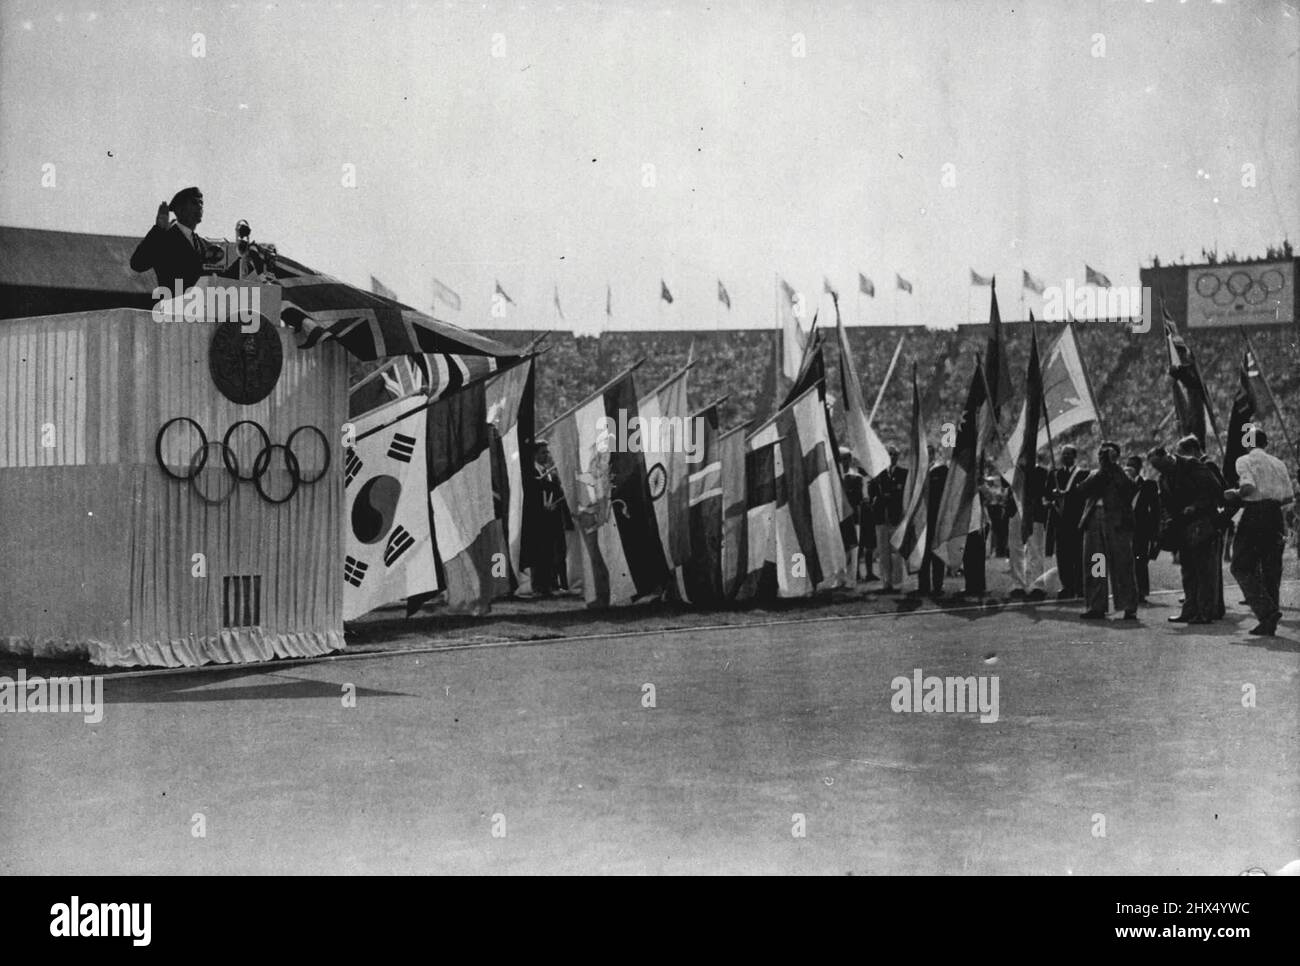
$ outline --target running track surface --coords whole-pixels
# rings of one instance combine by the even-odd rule
[[[1300,855],[1300,626],[1297,581],[1285,584],[1282,636],[1258,639],[1229,579],[1230,620],[1204,629],[1167,625],[1178,594],[1154,597],[1138,625],[1080,623],[1077,604],[882,616],[388,655],[274,666],[105,678],[105,719],[92,727],[73,714],[0,714],[0,871],[11,873],[827,873],[1234,874],[1254,865],[1273,871]],[[890,681],[919,667],[927,675],[997,675],[1000,720],[982,725],[975,714],[894,713]],[[655,708],[643,707],[645,684],[654,684]],[[356,707],[344,707],[344,685],[355,686]],[[1246,685],[1254,687],[1255,708],[1242,706]]]

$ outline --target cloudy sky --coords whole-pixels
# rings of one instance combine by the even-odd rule
[[[1021,317],[1021,269],[1053,284],[1082,279],[1084,261],[1128,285],[1151,255],[1198,260],[1202,246],[1252,255],[1300,229],[1300,9],[1288,2],[1102,0],[644,3],[242,2],[165,3],[3,0],[0,4],[0,224],[103,233],[143,235],[161,201],[186,184],[201,185],[208,204],[201,234],[231,237],[236,218],[302,261],[363,286],[373,274],[418,308],[430,308],[434,276],[462,295],[463,311],[438,313],[460,324],[528,327],[555,324],[554,288],[570,323],[601,324],[609,283],[616,327],[772,326],[777,274],[816,301],[825,275],[842,291],[849,321],[947,323],[987,313],[987,289],[970,289],[969,270],[998,275],[1004,317]],[[504,322],[489,317],[494,278],[518,303]],[[875,281],[876,299],[855,297],[858,271]],[[720,278],[733,298],[729,314],[715,298]],[[912,297],[894,291],[895,272],[914,283]],[[676,296],[672,307],[659,301],[660,277]]]

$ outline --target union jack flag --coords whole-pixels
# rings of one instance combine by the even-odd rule
[[[276,256],[275,271],[282,293],[281,320],[301,334],[299,348],[307,349],[329,340],[336,340],[354,356],[363,360],[373,360],[393,356],[431,353],[515,358],[522,352],[494,340],[424,314],[385,296],[366,292],[282,256]]]

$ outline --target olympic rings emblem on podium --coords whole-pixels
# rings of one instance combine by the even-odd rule
[[[302,486],[312,485],[324,477],[331,464],[331,450],[325,434],[316,426],[302,425],[292,431],[284,443],[273,443],[265,429],[253,420],[240,420],[230,426],[221,440],[209,440],[199,423],[188,417],[174,417],[162,425],[155,439],[155,454],[158,465],[169,478],[188,483],[198,498],[208,505],[218,505],[226,503],[239,483],[252,483],[264,501],[277,505],[288,502]],[[183,441],[188,432],[195,444],[187,464],[169,463],[164,453],[165,447],[173,451],[189,449]],[[319,440],[320,458],[314,461],[307,455],[306,442],[314,434]],[[253,450],[257,453],[250,462],[247,457],[241,462],[238,453]],[[226,473],[203,473],[209,465],[224,468]],[[304,474],[303,467],[315,465],[320,467],[311,474]],[[288,478],[288,485],[272,485],[282,477]],[[253,438],[251,447],[246,443],[249,436]]]

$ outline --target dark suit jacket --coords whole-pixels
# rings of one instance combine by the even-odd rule
[[[171,291],[178,277],[186,289],[194,285],[203,273],[203,258],[183,233],[177,223],[173,222],[166,230],[153,226],[136,248],[130,259],[130,267],[137,272],[152,270],[156,273],[158,285]],[[201,245],[206,244],[195,232],[195,238]]]
[[[1026,496],[1030,505],[1033,520],[1035,524],[1046,524],[1049,517],[1049,505],[1047,501],[1051,496],[1049,488],[1051,484],[1050,473],[1046,467],[1034,466],[1030,471]]]
[[[907,472],[906,468],[895,466],[884,470],[872,479],[873,493],[873,518],[875,523],[896,526],[901,523],[904,510],[903,502]]]
[[[1111,464],[1096,469],[1077,487],[1086,501],[1079,525],[1079,529],[1085,529],[1095,513],[1099,512],[1098,502],[1104,503],[1104,525],[1114,530],[1131,532],[1134,528],[1133,497],[1137,489],[1118,466]]]
[[[938,464],[930,469],[927,487],[927,529],[929,546],[934,547],[934,535],[943,492],[949,472],[949,467],[944,464]]]
[[[1134,516],[1134,546],[1145,553],[1155,542],[1158,535],[1160,520],[1160,502],[1158,485],[1155,480],[1140,479],[1137,483],[1137,489],[1132,500]]]
[[[1053,502],[1048,518],[1046,540],[1046,553],[1051,554],[1058,552],[1062,534],[1076,533],[1084,502],[1078,491],[1078,486],[1088,473],[1076,464],[1072,469],[1057,467],[1049,473],[1050,491],[1048,495]],[[1061,497],[1062,508],[1056,505],[1056,498]]]
[[[1162,493],[1166,496],[1168,513],[1176,520],[1206,516],[1216,516],[1222,501],[1223,486],[1221,472],[1212,464],[1181,456],[1152,456],[1149,461],[1161,474]],[[1186,508],[1192,508],[1192,514],[1183,514]]]

